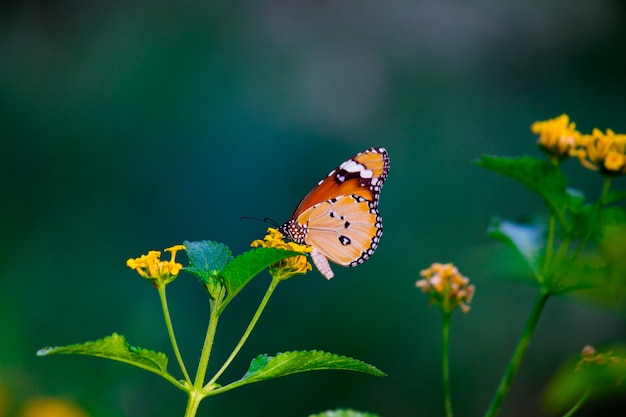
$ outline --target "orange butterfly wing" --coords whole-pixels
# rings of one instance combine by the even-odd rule
[[[290,220],[278,229],[288,238],[300,244],[307,244],[313,248],[312,259],[322,274],[329,279],[334,275],[328,264],[327,258],[341,266],[355,266],[363,262],[371,256],[376,248],[382,234],[382,220],[377,208],[381,188],[388,174],[389,166],[389,158],[385,148],[371,148],[354,156],[332,171],[310,191],[298,205]]]
[[[298,223],[308,225],[308,232],[304,242],[319,250],[325,257],[342,266],[355,266],[366,260],[374,251],[382,234],[382,220],[377,210],[371,202],[356,195],[347,195],[319,203],[302,213],[297,219]]]
[[[387,176],[389,168],[389,158],[385,148],[370,148],[354,156],[329,173],[326,178],[322,179],[301,201],[292,215],[291,219],[295,218],[304,211],[316,204],[332,198],[351,194],[358,195],[373,202],[377,205],[381,188]]]

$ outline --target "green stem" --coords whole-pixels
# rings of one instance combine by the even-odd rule
[[[194,381],[194,391],[198,391],[198,395],[202,388],[208,365],[218,322],[219,316],[217,312],[219,305],[218,301],[212,300],[210,302],[210,316],[207,330],[198,367]]]
[[[236,346],[224,364],[205,386],[204,389],[210,389],[211,387],[229,366],[244,345],[260,317],[270,298],[280,281],[273,278],[261,302],[247,328]]]
[[[185,412],[184,417],[195,417],[200,403],[203,398],[204,398],[200,391],[193,389],[188,392],[188,399],[187,406]]]
[[[599,196],[598,202],[598,206],[600,207],[604,205],[606,196],[607,195],[610,188],[610,186],[612,182],[612,178],[608,176],[604,178],[603,186],[600,197]]]
[[[203,385],[212,349],[213,342],[215,337],[218,321],[220,314],[220,306],[223,300],[225,293],[222,291],[216,299],[210,299],[210,313],[208,326],[196,374],[193,385],[188,388],[188,399],[187,406],[184,417],[195,417],[200,403],[206,395],[203,391]]]
[[[442,363],[443,385],[444,400],[446,413],[446,417],[453,417],[450,389],[449,366],[449,346],[450,324],[451,312],[446,311],[442,311]]]
[[[494,417],[497,413],[505,396],[508,392],[512,382],[520,366],[525,353],[528,347],[539,318],[546,303],[551,294],[543,289],[540,289],[523,331],[507,367],[488,410],[484,417]]]
[[[607,176],[608,177],[604,177],[603,187],[602,188],[601,193],[597,201],[594,205],[593,211],[590,217],[590,224],[584,237],[580,244],[579,244],[573,257],[572,256],[572,261],[577,258],[584,248],[587,242],[590,238],[592,234],[593,226],[597,214],[604,205],[606,196],[610,188],[612,178]]]
[[[167,329],[174,352],[180,367],[185,379],[190,386],[191,384],[191,380],[187,371],[181,355],[178,346],[174,332],[172,323],[167,302],[165,287],[166,289],[166,285],[165,285],[158,286],[158,291],[164,316]]]
[[[549,218],[548,239],[546,243],[546,250],[545,261],[543,265],[542,275],[540,276],[544,277],[549,269],[552,260],[554,249],[554,243],[555,229],[556,217],[552,211]]]
[[[579,400],[563,417],[570,417],[579,409],[589,396],[591,392],[591,386],[583,395]]]

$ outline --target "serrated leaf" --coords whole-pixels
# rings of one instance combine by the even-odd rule
[[[189,260],[189,266],[184,269],[194,275],[202,281],[208,283],[217,277],[229,262],[233,259],[231,251],[226,245],[211,241],[200,241],[192,242],[186,241],[183,243]]]
[[[345,370],[361,372],[376,376],[385,376],[387,375],[375,367],[364,362],[356,359],[326,352],[313,350],[314,351],[294,351],[279,353],[275,356],[269,356],[265,354],[260,355],[253,359],[246,374],[239,380],[213,391],[215,394],[244,385],[252,383],[281,377],[301,372],[321,370]]]
[[[377,368],[362,361],[352,358],[322,351],[312,350],[314,351],[295,351],[279,353],[275,356],[269,356],[265,354],[257,356],[251,363],[248,371],[242,379],[251,382],[255,382],[279,377],[301,372],[317,370],[346,370],[363,372],[376,376],[385,376],[385,374]]]
[[[226,266],[222,272],[223,279],[228,292],[227,301],[231,299],[254,277],[271,265],[283,259],[294,256],[299,256],[303,255],[302,253],[275,248],[257,248],[246,252],[236,257]]]
[[[161,375],[166,375],[168,358],[164,353],[132,346],[126,342],[125,337],[114,332],[112,335],[98,340],[64,346],[48,347],[41,349],[37,352],[37,356],[46,356],[54,354],[73,354],[93,356],[105,358],[130,364],[155,373]]]
[[[379,417],[378,415],[366,412],[362,412],[349,409],[338,409],[334,410],[330,410],[317,414],[313,414],[307,417]]]
[[[539,266],[539,259],[541,252],[545,245],[545,225],[538,221],[523,223],[497,219],[493,219],[488,229],[488,235],[493,238],[513,247],[522,257],[535,273]]]
[[[591,388],[591,397],[609,397],[622,398],[626,393],[626,386],[623,382],[626,378],[626,345],[615,345],[601,351],[606,352],[606,360],[602,363],[589,362],[579,365],[580,355],[570,359],[557,371],[544,392],[543,398],[544,406],[553,414],[562,413],[573,405]]]
[[[565,214],[566,209],[572,200],[566,189],[567,179],[560,170],[559,167],[547,161],[527,156],[511,158],[483,155],[480,160],[475,161],[476,165],[483,167],[512,179],[537,193],[557,215],[563,226],[569,227]]]

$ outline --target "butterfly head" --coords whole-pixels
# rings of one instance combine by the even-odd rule
[[[301,244],[305,244],[305,239],[307,235],[308,229],[306,224],[301,224],[295,219],[291,219],[285,223],[281,226],[277,228],[286,238],[296,243]]]

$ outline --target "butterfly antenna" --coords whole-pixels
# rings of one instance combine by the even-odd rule
[[[240,216],[240,220],[245,220],[243,219],[249,220],[253,220],[262,222],[267,223],[275,227],[278,227],[279,225],[276,221],[270,218],[266,217],[262,219],[253,217],[245,216],[241,217]]]

